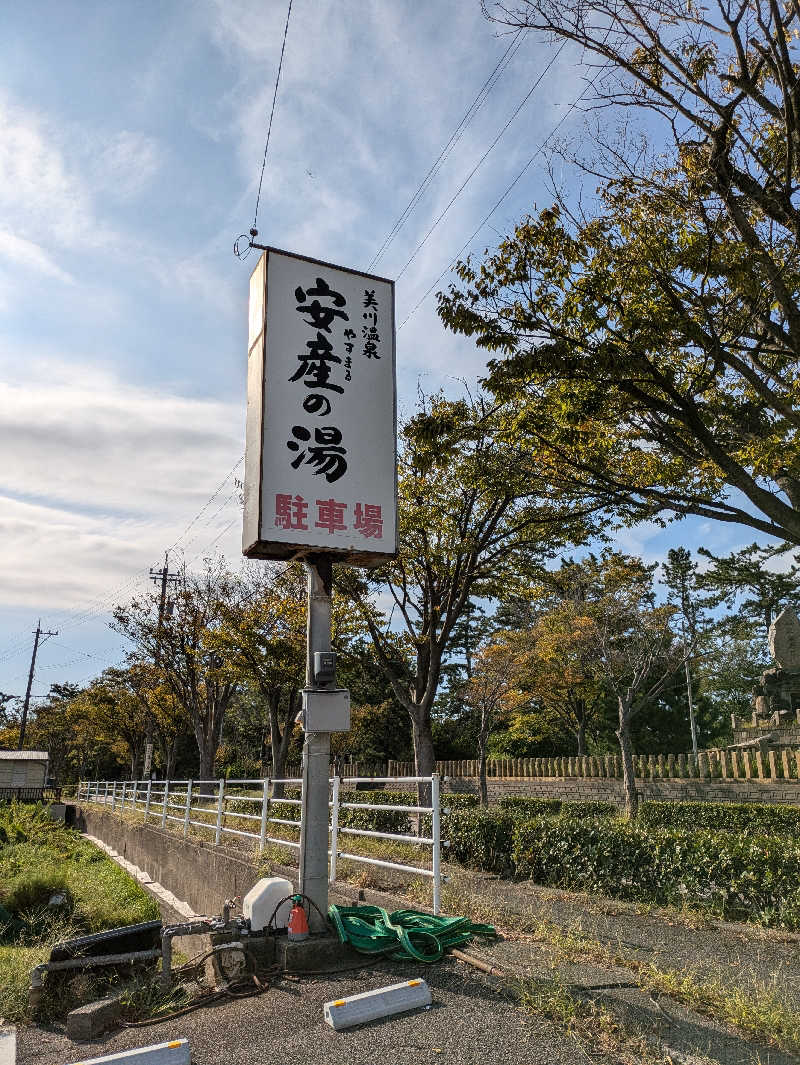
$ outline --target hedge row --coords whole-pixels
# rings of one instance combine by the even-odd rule
[[[571,818],[540,817],[529,820],[515,820],[512,832],[511,862],[515,875],[562,888],[600,893],[624,899],[662,904],[692,903],[725,918],[750,920],[794,929],[800,927],[800,846],[784,836],[736,835],[704,829],[661,828],[615,819],[587,821]]]
[[[730,803],[646,801],[639,806],[639,822],[654,827],[684,828],[688,829],[699,828],[740,833],[771,834],[797,834],[800,830],[800,806],[784,806],[761,803]]]
[[[614,816],[619,814],[619,808],[612,802],[596,800],[562,800],[555,798],[540,798],[517,796],[507,796],[502,798],[500,804],[501,808],[517,815],[529,817],[541,815],[557,815],[583,818],[603,816]]]
[[[412,815],[402,811],[356,810],[340,808],[339,817],[340,826],[392,833],[409,834],[412,830]],[[417,806],[417,794],[408,792],[377,790],[354,790],[341,792],[341,802],[372,805]],[[474,808],[478,805],[478,797],[471,795],[448,795],[442,798],[442,807],[453,811]],[[300,807],[292,803],[283,803],[278,800],[270,805],[271,816],[292,821],[300,821]],[[430,832],[430,816],[422,818],[422,832]],[[296,793],[287,791],[287,798],[299,798],[299,789]]]
[[[509,809],[458,811],[447,819],[446,832],[451,844],[450,856],[464,865],[564,889],[600,893],[615,898],[666,905],[690,904],[727,919],[752,921],[794,929],[800,928],[800,845],[784,835],[736,835],[707,829],[665,828],[613,818],[585,819],[567,816],[520,817]]]
[[[639,823],[655,827],[697,829],[763,834],[800,834],[800,807],[755,803],[672,802],[649,800],[639,805]],[[616,816],[622,812],[614,803],[599,801],[574,801],[545,798],[510,796],[501,799],[501,809],[523,816],[557,815],[583,818],[601,816]]]

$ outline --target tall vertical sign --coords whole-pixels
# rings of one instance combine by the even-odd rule
[[[267,247],[250,279],[248,375],[243,552],[247,557],[279,560],[304,559],[308,570],[308,633],[306,686],[303,693],[303,788],[300,849],[300,890],[315,904],[310,919],[313,930],[322,930],[328,902],[328,844],[330,732],[349,729],[349,693],[336,688],[331,649],[332,564],[373,567],[395,556],[397,545],[395,336],[393,282]]]
[[[391,281],[268,248],[253,272],[250,283],[247,433],[243,553],[250,558],[287,559],[323,554],[342,564],[372,567],[394,556],[397,548],[396,493],[396,424],[394,286]]]

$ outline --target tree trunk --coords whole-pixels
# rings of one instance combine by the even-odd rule
[[[206,796],[213,794],[214,788],[212,784],[216,751],[216,745],[199,734],[197,738],[199,754],[199,767],[198,778],[200,782],[197,789],[199,794]]]
[[[619,703],[619,727],[616,733],[620,746],[623,770],[623,783],[625,798],[625,816],[633,821],[638,815],[638,801],[636,789],[632,747],[628,709],[621,697]]]
[[[479,760],[479,785],[480,805],[485,808],[488,807],[487,763],[487,746],[485,738],[479,734],[478,746]]]
[[[411,714],[415,765],[415,775],[420,776],[430,776],[436,769],[436,764],[429,710],[418,707],[415,714]],[[420,781],[417,786],[418,800],[418,805],[422,807],[429,807],[431,803],[431,785]]]
[[[578,729],[576,734],[577,738],[577,756],[586,756],[586,723],[584,718],[578,721]]]
[[[272,762],[272,778],[279,780],[285,776],[285,768],[294,725],[294,721],[299,710],[301,696],[298,691],[290,691],[284,717],[283,730],[280,726],[279,711],[280,693],[275,693],[270,699],[270,731]],[[273,785],[273,799],[283,798],[285,793],[285,785],[282,783]]]
[[[165,764],[165,777],[167,780],[171,779],[174,771],[176,757],[177,735],[173,735],[167,746]]]

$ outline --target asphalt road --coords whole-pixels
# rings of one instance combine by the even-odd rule
[[[226,1000],[181,1018],[151,1027],[118,1031],[94,1043],[75,1044],[68,1040],[62,1029],[26,1028],[18,1032],[18,1065],[65,1065],[116,1051],[183,1037],[189,1040],[195,1065],[290,1065],[417,1065],[421,1062],[457,1062],[461,1065],[487,1065],[490,1061],[515,1065],[555,1065],[575,1061],[575,1046],[564,1048],[564,1033],[553,1026],[529,1018],[509,996],[473,970],[450,958],[435,966],[384,963],[340,975],[281,982],[259,997],[236,1001]],[[422,975],[432,988],[433,1006],[427,1010],[395,1017],[338,1033],[323,1021],[323,1002]]]

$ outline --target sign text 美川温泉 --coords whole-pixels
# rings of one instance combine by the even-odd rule
[[[374,566],[396,553],[396,445],[394,284],[390,281],[268,248],[252,274],[250,288],[247,432],[243,550],[247,557],[285,559],[323,551],[333,553],[337,561]]]

